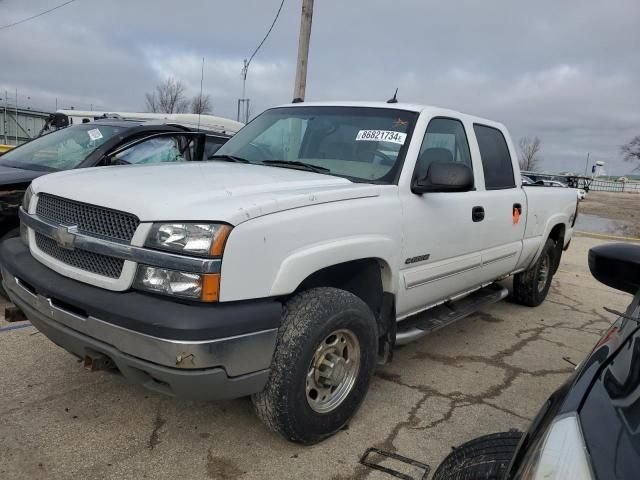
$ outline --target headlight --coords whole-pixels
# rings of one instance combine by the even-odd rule
[[[219,286],[220,278],[219,274],[201,274],[177,271],[163,268],[143,265],[139,265],[133,285],[136,289],[177,297],[208,302],[214,302],[218,300]]]
[[[231,230],[230,226],[223,224],[177,223],[154,223],[146,241],[146,247],[193,255],[218,257],[222,255],[227,237]]]
[[[27,212],[29,211],[29,207],[33,196],[33,191],[30,185],[26,190],[23,197],[22,205],[23,209]]]
[[[588,452],[584,443],[578,418],[574,413],[566,416],[559,417],[552,422],[543,439],[527,456],[518,478],[529,480],[540,480],[593,479]]]

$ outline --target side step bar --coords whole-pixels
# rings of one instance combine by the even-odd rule
[[[502,300],[508,296],[508,289],[494,283],[476,291],[458,300],[444,303],[400,322],[397,327],[396,340],[396,345],[403,345],[411,342],[427,334],[435,331],[478,311],[482,308]]]

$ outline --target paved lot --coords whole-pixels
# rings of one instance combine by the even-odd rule
[[[631,299],[592,280],[585,260],[588,248],[603,241],[576,237],[564,258],[547,301],[535,310],[503,302],[398,351],[392,364],[378,370],[367,399],[348,429],[315,447],[294,446],[267,432],[252,414],[249,399],[215,403],[180,402],[127,385],[120,377],[106,373],[88,373],[75,359],[30,327],[0,332],[0,478],[142,479],[147,478],[196,479],[387,479],[392,478],[358,465],[359,456],[370,446],[380,447],[436,466],[453,446],[477,435],[526,426],[543,401],[572,371],[572,364],[581,361],[613,318],[601,306],[623,309]],[[10,324],[0,320],[0,330]]]

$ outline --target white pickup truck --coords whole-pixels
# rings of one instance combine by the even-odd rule
[[[365,397],[376,364],[389,361],[395,345],[406,343],[505,297],[508,290],[493,283],[513,274],[513,300],[534,307],[545,299],[562,253],[569,243],[577,213],[577,198],[571,189],[522,188],[515,150],[503,124],[439,108],[405,103],[295,103],[266,111],[237,133],[209,162],[148,166],[108,167],[56,173],[34,180],[21,209],[21,238],[5,241],[0,248],[0,262],[6,291],[39,330],[56,343],[84,360],[87,369],[116,368],[126,379],[165,394],[194,399],[217,399],[252,395],[257,414],[271,428],[293,441],[312,443],[335,433],[349,420]]]

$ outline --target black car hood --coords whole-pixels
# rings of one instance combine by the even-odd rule
[[[6,185],[28,183],[36,178],[50,172],[31,170],[1,166],[0,167],[0,185]]]
[[[598,374],[579,411],[584,438],[591,457],[593,468],[598,478],[635,479],[640,471],[640,331],[638,327],[640,294],[634,300],[635,308],[631,307],[626,311],[627,318],[622,318],[612,327],[619,329],[616,342],[611,345],[612,354]]]

